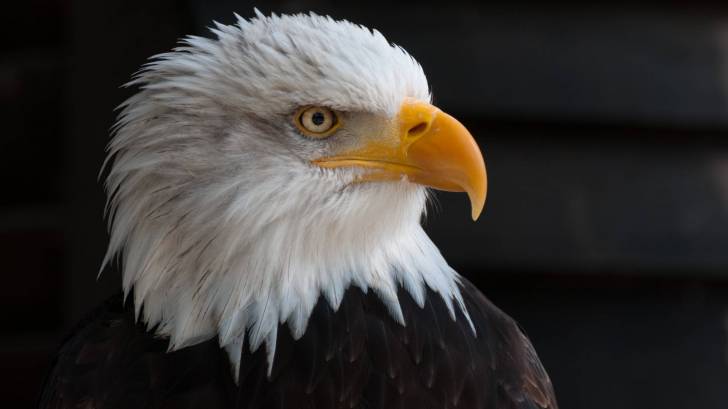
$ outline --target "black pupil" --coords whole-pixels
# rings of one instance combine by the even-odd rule
[[[316,112],[312,115],[311,120],[314,125],[319,126],[323,124],[325,120],[325,115],[321,112]]]

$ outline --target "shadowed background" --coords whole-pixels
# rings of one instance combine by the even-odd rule
[[[490,187],[485,213],[477,223],[471,223],[466,195],[439,194],[425,225],[450,263],[525,327],[550,374],[563,409],[728,408],[728,7],[702,2],[651,2],[638,7],[607,1],[582,3],[492,2],[485,4],[465,1],[344,4],[335,1],[293,0],[257,3],[262,12],[316,11],[375,27],[418,59],[427,73],[438,105],[461,120],[478,139],[488,164]],[[244,1],[32,1],[4,4],[0,66],[0,258],[4,262],[0,304],[0,371],[6,378],[0,403],[7,408],[32,407],[56,348],[80,316],[119,288],[119,276],[110,271],[95,281],[108,238],[102,218],[105,195],[97,179],[116,106],[134,91],[119,87],[152,55],[170,49],[183,34],[203,34],[213,19],[231,24],[233,10],[249,18],[256,3]]]

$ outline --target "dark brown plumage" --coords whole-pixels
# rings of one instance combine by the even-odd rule
[[[462,293],[478,335],[474,336],[464,316],[459,313],[456,320],[452,320],[440,296],[430,290],[424,308],[418,307],[405,290],[398,293],[407,325],[403,327],[394,321],[376,295],[350,287],[336,313],[322,298],[316,305],[303,338],[294,341],[286,327],[280,329],[272,373],[268,378],[265,352],[262,347],[254,353],[244,352],[242,360],[239,386],[234,383],[226,353],[212,340],[168,354],[166,340],[156,338],[140,324],[135,324],[131,307],[122,307],[121,296],[112,299],[96,312],[62,346],[39,403],[42,409],[202,408],[207,409],[230,408],[314,408],[318,409],[341,408],[380,409],[404,408],[557,409],[550,381],[529,341],[513,320],[492,304],[471,283],[463,282]]]

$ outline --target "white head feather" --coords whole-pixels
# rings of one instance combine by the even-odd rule
[[[259,14],[249,21],[239,17],[236,26],[216,25],[214,39],[188,37],[174,51],[157,56],[129,83],[142,90],[124,103],[109,146],[107,186],[111,237],[104,265],[117,256],[122,259],[124,292],[133,294],[137,315],[160,335],[169,337],[171,351],[217,336],[237,368],[246,335],[252,352],[265,342],[270,365],[273,359],[279,323],[286,323],[296,339],[304,334],[312,309],[322,294],[335,310],[351,284],[377,293],[397,321],[404,324],[397,298],[397,288],[402,285],[420,305],[424,305],[425,285],[441,295],[455,317],[453,303],[464,310],[455,273],[419,225],[426,203],[426,189],[406,181],[351,185],[357,170],[325,170],[311,165],[309,160],[326,151],[327,145],[301,137],[289,119],[299,106],[323,105],[339,110],[393,117],[405,97],[430,100],[428,85],[420,65],[402,49],[392,45],[379,33],[348,22],[315,15],[265,16]]]

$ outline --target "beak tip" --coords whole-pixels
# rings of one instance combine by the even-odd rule
[[[482,213],[484,207],[485,201],[485,195],[477,195],[469,194],[471,205],[471,216],[473,221],[477,221]]]
[[[465,184],[464,189],[463,189],[467,194],[471,204],[471,216],[473,221],[477,221],[483,211],[486,200],[488,189],[488,185],[487,174],[485,168],[485,164],[481,155],[480,164],[478,168],[479,172],[477,172],[475,177],[470,178],[469,183]]]
[[[478,219],[482,213],[483,205],[477,206],[474,204],[473,203],[471,211],[471,215],[472,219],[474,222],[478,220]]]

